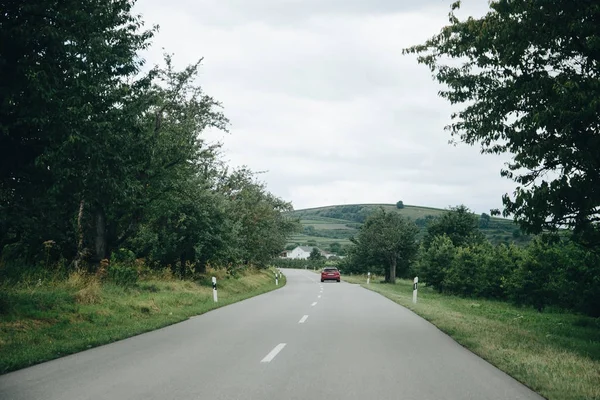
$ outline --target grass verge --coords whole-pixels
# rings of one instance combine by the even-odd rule
[[[429,288],[419,287],[418,304],[412,304],[412,282],[408,280],[399,280],[396,285],[381,284],[381,277],[372,277],[371,284],[366,285],[366,276],[344,276],[343,281],[357,284],[379,293],[425,318],[462,345],[550,400],[600,400],[600,319],[596,319],[557,311],[540,313],[532,309],[516,307],[504,302],[476,299],[469,299],[439,294]]]
[[[100,283],[96,277],[73,273],[67,281],[30,284],[22,284],[15,287],[0,287],[0,374],[8,372],[153,330],[182,321],[192,316],[273,290],[286,284],[284,276],[276,287],[273,270],[249,270],[232,277],[218,271],[218,303],[213,302],[210,275],[197,282],[176,280],[169,277],[154,278],[141,281],[134,287],[126,288],[109,283]]]

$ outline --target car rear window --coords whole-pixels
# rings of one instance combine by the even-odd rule
[[[327,272],[336,272],[337,270],[337,268],[325,268],[324,271]]]

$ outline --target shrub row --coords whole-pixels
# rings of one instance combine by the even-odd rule
[[[414,273],[418,275],[420,280],[440,292],[464,296],[481,297],[493,299],[509,300],[519,305],[530,305],[541,311],[550,306],[578,311],[596,317],[600,316],[600,257],[570,241],[562,241],[539,237],[526,247],[504,244],[493,246],[489,242],[473,243],[463,246],[455,246],[447,235],[435,236],[428,249],[422,247]]]

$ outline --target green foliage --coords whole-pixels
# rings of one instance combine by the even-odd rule
[[[548,306],[557,306],[568,309],[574,309],[593,316],[600,316],[600,278],[600,257],[596,254],[588,251],[569,241],[550,242],[542,239],[537,239],[529,247],[528,252],[515,271],[510,281],[511,289],[510,298],[518,304],[532,305],[541,311]]]
[[[227,200],[225,204],[227,217],[231,220],[234,234],[229,243],[235,249],[227,255],[234,262],[240,262],[246,264],[254,264],[261,267],[266,267],[269,262],[280,253],[285,246],[288,236],[300,229],[300,224],[296,219],[288,217],[283,213],[292,209],[291,204],[276,197],[266,191],[265,185],[256,181],[251,171],[243,168],[235,171],[220,182],[220,191]]]
[[[467,296],[475,296],[488,295],[484,291],[482,284],[484,280],[484,271],[488,261],[494,255],[490,245],[477,244],[477,245],[466,246],[457,248],[455,256],[450,267],[446,273],[443,284],[444,290],[449,293]]]
[[[305,227],[312,226],[307,231],[290,237],[289,242],[320,247],[324,248],[334,241],[338,241],[343,245],[349,244],[349,238],[356,235],[362,223],[354,222],[354,219],[363,219],[364,215],[370,215],[381,207],[390,212],[397,212],[415,222],[420,230],[418,238],[422,239],[426,232],[427,225],[434,219],[443,215],[447,210],[416,206],[406,206],[402,209],[398,209],[395,204],[381,205],[365,204],[361,205],[343,205],[292,211],[285,214],[291,217],[299,218],[301,224]],[[522,245],[526,244],[532,239],[528,234],[517,237],[511,235],[517,225],[512,220],[501,218],[490,218],[486,227],[481,226],[481,217],[479,217],[479,228],[482,234],[494,244],[503,243],[516,243]],[[361,211],[359,215],[354,213],[344,214],[348,210],[355,212]],[[324,214],[337,216],[338,218],[325,217]],[[308,240],[314,241],[309,245]]]
[[[473,243],[480,243],[484,241],[484,237],[478,228],[478,219],[464,204],[456,207],[450,207],[449,211],[436,219],[431,221],[427,227],[427,231],[423,239],[423,244],[427,250],[434,237],[441,235],[447,235],[455,246],[462,246]]]
[[[404,208],[404,204],[403,201],[399,201],[396,203],[396,207],[399,209],[403,209]]]
[[[134,2],[123,0],[101,0],[82,4],[69,0],[57,3],[34,0],[7,4],[0,17],[0,41],[11,44],[0,52],[0,73],[5,101],[0,103],[0,250],[3,264],[40,265],[49,270],[61,260],[72,261],[71,269],[86,262],[93,266],[111,255],[113,265],[132,265],[135,258],[144,258],[149,266],[159,269],[169,266],[182,277],[192,271],[202,273],[209,264],[263,266],[283,249],[290,234],[298,230],[298,222],[281,214],[292,209],[289,204],[269,193],[248,168],[230,171],[220,154],[220,144],[207,144],[202,136],[207,128],[226,130],[228,123],[219,103],[205,93],[197,82],[201,60],[180,70],[174,68],[171,55],[166,54],[163,63],[142,74],[143,60],[137,54],[149,45],[153,31],[142,31],[142,19],[131,14]]]
[[[444,291],[444,285],[447,271],[451,266],[456,255],[456,250],[450,238],[446,234],[434,237],[428,248],[422,247],[420,252],[417,270],[417,274],[420,280],[440,292]]]
[[[205,285],[195,281],[152,278],[142,282],[133,291],[110,283],[98,284],[93,278],[75,285],[69,281],[61,280],[46,282],[39,286],[22,284],[0,287],[0,304],[7,303],[6,312],[0,315],[0,340],[2,347],[0,354],[0,374],[119,340],[166,326],[232,303],[285,286],[285,277],[280,278],[278,287],[271,271],[246,269],[235,278],[220,280],[218,304],[213,301],[210,279]],[[83,302],[79,293],[96,287],[98,297],[96,302]]]
[[[395,283],[397,273],[400,277],[407,273],[417,253],[418,247],[416,239],[418,228],[414,223],[404,218],[398,213],[381,210],[369,216],[356,237],[352,240],[355,245],[352,254],[354,263],[377,266],[385,269],[386,282]]]
[[[11,43],[0,51],[0,76],[3,100],[0,104],[0,250],[9,243],[18,245],[23,257],[30,261],[38,260],[37,250],[45,240],[54,240],[59,254],[71,259],[76,252],[74,215],[82,198],[94,214],[107,198],[118,204],[129,187],[123,174],[130,165],[124,163],[135,142],[124,137],[136,135],[135,121],[127,114],[137,106],[137,97],[148,85],[147,78],[135,79],[143,62],[136,54],[147,47],[153,31],[141,31],[142,21],[130,13],[134,2],[123,0],[102,0],[84,3],[72,0],[56,2],[34,0],[25,2],[3,2],[0,18],[0,43]]]
[[[481,229],[485,229],[489,227],[491,218],[488,214],[484,213],[482,213],[479,220],[479,228]]]
[[[485,255],[480,266],[481,271],[479,275],[478,287],[476,292],[478,296],[493,299],[506,299],[510,289],[508,283],[526,253],[523,249],[514,245],[510,245],[500,244],[492,248],[487,243],[482,245],[484,248]]]
[[[345,255],[345,251],[341,244],[338,242],[334,242],[329,245],[330,252],[331,252],[339,256],[341,256]]]
[[[108,269],[108,276],[109,280],[120,286],[127,287],[132,287],[136,285],[138,281],[138,273],[135,268],[127,266],[115,264],[111,264]]]
[[[496,300],[464,298],[436,293],[427,287],[419,287],[419,300],[417,304],[412,303],[412,280],[401,280],[395,285],[383,285],[372,279],[370,285],[366,285],[366,276],[358,278],[345,276],[344,280],[360,284],[385,296],[428,320],[463,346],[538,392],[547,400],[588,400],[600,398],[600,377],[596,372],[600,370],[600,319],[554,310],[541,314],[533,309],[518,307]]]
[[[311,270],[321,268],[324,264],[323,260],[314,261],[309,259],[305,260],[299,259],[290,259],[274,258],[269,264],[273,266],[279,268],[309,269]]]
[[[453,11],[460,7],[460,2],[453,3],[449,24],[424,44],[405,49],[404,53],[418,54],[418,62],[429,66],[435,79],[445,87],[439,94],[452,104],[461,105],[462,109],[452,115],[453,123],[447,128],[455,138],[472,145],[480,144],[483,153],[512,153],[512,161],[501,174],[519,183],[513,199],[507,194],[503,198],[505,216],[513,215],[527,233],[540,233],[545,229],[556,231],[566,226],[573,228],[578,240],[592,247],[600,244],[600,191],[590,189],[600,186],[600,159],[597,155],[600,147],[597,118],[600,101],[600,34],[597,28],[600,11],[597,2],[561,0],[549,2],[545,0],[517,1],[494,0],[490,2],[490,11],[482,17],[460,20]],[[460,63],[448,63],[452,59]]]
[[[116,264],[130,266],[134,263],[136,258],[134,253],[132,251],[125,248],[121,248],[111,253],[111,261]]]
[[[310,210],[306,210],[298,211],[294,213],[296,216],[301,217],[308,215],[316,217],[345,220],[359,223],[363,223],[372,211],[369,206],[359,205],[344,205],[342,206],[329,207],[312,211]]]
[[[432,241],[429,248],[421,247],[417,272],[421,280],[438,291],[464,296],[506,300],[510,300],[516,304],[532,306],[541,311],[550,306],[573,310],[592,316],[600,316],[600,256],[578,245],[572,241],[553,237],[536,239],[526,248],[503,244],[492,246],[489,242],[475,243],[455,247],[448,236],[437,236]]]
[[[317,247],[313,247],[309,256],[309,260],[314,261],[318,261],[324,259],[324,257],[321,253],[319,249]]]

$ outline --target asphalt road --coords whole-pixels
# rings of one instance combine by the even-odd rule
[[[449,400],[490,400],[543,399],[538,395],[459,345],[432,325],[406,309],[375,293],[352,284],[329,282],[321,284],[317,275],[309,271],[285,270],[287,285],[282,289],[213,311],[169,327],[0,376],[0,400],[93,400],[236,399],[274,399]]]

